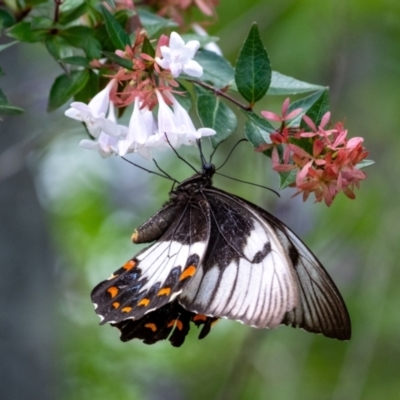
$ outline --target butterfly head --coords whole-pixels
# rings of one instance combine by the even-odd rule
[[[215,174],[216,170],[214,164],[210,163],[203,163],[202,170],[202,174],[206,176],[211,179],[214,174]]]

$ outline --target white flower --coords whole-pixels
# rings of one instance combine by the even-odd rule
[[[135,100],[133,112],[130,121],[126,138],[119,143],[119,155],[123,156],[128,153],[133,152],[137,152],[146,158],[151,158],[151,150],[144,147],[148,138],[154,133],[156,132],[156,126],[153,114],[148,108],[147,106],[140,110],[140,101],[138,96]]]
[[[90,134],[95,138],[99,137],[100,133],[104,132],[112,136],[119,136],[120,134],[118,126],[115,121],[110,120],[106,115],[110,107],[110,99],[109,95],[112,88],[116,81],[113,78],[106,87],[101,91],[87,104],[80,102],[75,102],[71,103],[71,108],[65,111],[65,115],[76,120],[81,121],[85,123]]]
[[[209,51],[213,52],[220,56],[222,56],[223,55],[221,50],[219,46],[214,42],[210,42],[205,45],[204,46],[205,49]],[[209,36],[207,32],[198,24],[197,23],[193,23],[192,26],[193,29],[198,35],[206,37]]]
[[[171,73],[174,78],[178,77],[182,72],[182,71],[188,75],[195,77],[200,77],[203,73],[203,69],[199,63],[193,60],[194,56],[201,44],[196,40],[190,41],[186,44],[179,34],[173,31],[170,36],[169,46],[161,46],[160,50],[163,58],[156,57],[155,60],[162,68],[171,70]]]
[[[216,134],[215,130],[208,128],[202,128],[196,129],[188,113],[172,95],[169,95],[173,103],[174,114],[176,119],[176,125],[178,129],[178,146],[182,144],[185,145],[191,145],[195,144],[197,139],[204,137],[211,136]]]
[[[85,139],[81,140],[79,144],[82,148],[99,151],[100,155],[104,158],[111,156],[113,154],[118,154],[118,147],[120,139],[126,136],[128,128],[122,125],[117,125],[116,122],[114,104],[111,102],[109,106],[109,112],[108,116],[106,120],[116,126],[119,133],[119,136],[110,135],[101,129],[97,137],[97,141]]]

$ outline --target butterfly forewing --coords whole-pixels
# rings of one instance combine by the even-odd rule
[[[188,203],[178,215],[162,237],[155,243],[142,251],[113,274],[110,279],[102,282],[92,290],[92,300],[96,307],[96,313],[102,317],[102,323],[108,322],[117,323],[126,319],[132,319],[136,320],[152,310],[158,309],[175,298],[191,280],[201,263],[208,243],[210,227],[209,207],[207,202]]]
[[[259,328],[274,327],[280,324],[286,312],[292,310],[298,303],[298,283],[290,259],[273,229],[249,207],[245,207],[223,192],[208,189],[203,191],[210,205],[211,213],[211,231],[209,245],[203,262],[196,275],[179,298],[180,303],[189,310],[203,314],[234,319]]]

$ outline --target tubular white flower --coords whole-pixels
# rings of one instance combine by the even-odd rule
[[[215,135],[216,131],[212,129],[208,128],[202,128],[196,129],[188,113],[172,95],[169,95],[173,103],[174,114],[176,119],[176,123],[178,130],[178,145],[184,144],[185,145],[191,145],[195,144],[197,139],[204,137]]]
[[[174,78],[178,77],[183,71],[188,75],[195,77],[200,77],[203,73],[203,69],[199,63],[193,60],[196,52],[200,48],[200,43],[196,40],[190,41],[186,44],[179,34],[173,31],[170,36],[169,46],[161,46],[160,50],[163,58],[156,57],[155,60],[162,68],[171,70],[171,73]]]
[[[137,152],[146,158],[150,158],[151,154],[150,149],[144,149],[144,146],[147,140],[156,130],[156,124],[152,113],[147,106],[140,110],[140,100],[136,96],[133,111],[130,121],[126,138],[119,143],[119,155],[123,156],[128,153],[133,152]]]
[[[110,92],[116,81],[112,79],[105,88],[101,91],[87,104],[80,102],[75,102],[71,103],[71,108],[65,111],[65,115],[76,120],[81,121],[85,123],[89,132],[94,138],[98,138],[101,132],[104,132],[112,136],[119,136],[121,133],[116,122],[105,117],[110,107]]]
[[[105,131],[101,130],[97,137],[97,141],[85,139],[81,140],[79,144],[82,148],[99,151],[100,155],[104,158],[111,156],[113,154],[118,154],[118,147],[120,139],[126,136],[128,128],[122,125],[117,125],[116,123],[115,108],[112,102],[109,105],[109,112],[106,121],[114,124],[119,132],[119,136],[111,135],[107,134]]]

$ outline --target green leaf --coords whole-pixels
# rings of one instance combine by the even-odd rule
[[[266,119],[251,111],[243,111],[245,114],[251,121],[262,129],[266,131],[270,134],[276,132],[276,130]]]
[[[94,38],[94,30],[88,27],[82,26],[74,26],[67,29],[59,31],[59,35],[63,38],[72,46],[78,48],[83,49],[89,59],[97,59],[101,57],[101,45],[99,41]]]
[[[279,172],[280,180],[280,189],[283,189],[289,186],[296,181],[297,170],[293,169],[293,170],[286,172]]]
[[[264,131],[261,127],[250,120],[247,120],[244,127],[244,134],[245,136],[252,145],[256,148],[263,144],[270,143],[271,143],[270,137],[270,133],[265,130]]]
[[[203,68],[203,75],[199,78],[195,78],[204,82],[208,82],[217,88],[224,88],[232,83],[234,78],[234,70],[228,61],[224,58],[212,52],[202,49],[196,53],[195,59]],[[188,76],[184,74],[181,74],[180,77],[184,79],[193,80],[193,77]]]
[[[18,43],[18,41],[14,41],[9,43],[1,45],[0,46],[0,52],[8,48],[17,43]]]
[[[115,1],[113,0],[105,0],[108,5],[113,9],[115,9],[116,5],[115,7]]]
[[[2,69],[0,65],[0,76],[4,76],[5,75],[3,70]]]
[[[217,97],[213,95],[200,95],[197,100],[197,112],[203,126],[205,127],[214,129],[217,133],[213,136],[211,136],[211,141],[214,148],[232,134],[237,129],[237,119],[235,113]]]
[[[33,17],[31,21],[31,29],[34,30],[41,30],[39,29],[50,30],[53,26],[53,21],[51,18],[47,17]]]
[[[70,77],[64,74],[57,77],[51,88],[49,100],[47,108],[49,112],[53,111],[64,104],[72,97],[77,93],[81,91],[86,85],[89,78],[89,70],[83,70],[81,71],[76,71],[72,72]]]
[[[173,28],[179,26],[174,21],[168,20],[157,15],[144,10],[138,10],[138,15],[143,26],[148,34],[149,38],[152,38],[156,33],[162,29],[167,28]]]
[[[81,66],[87,68],[91,67],[90,66],[89,61],[84,57],[76,56],[73,56],[69,57],[63,58],[59,60],[61,63],[74,65]]]
[[[131,70],[132,70],[133,64],[131,60],[128,60],[120,57],[115,54],[115,53],[103,51],[102,54],[103,54],[116,63],[124,68]]]
[[[3,28],[7,28],[10,27],[15,24],[15,20],[14,16],[5,9],[0,9],[0,32]]]
[[[48,33],[47,30],[32,30],[30,22],[19,22],[7,30],[7,35],[16,39],[20,41],[27,42],[31,42],[31,43],[40,41],[44,40]]]
[[[323,115],[329,110],[329,94],[328,89],[324,89],[310,95],[306,97],[291,103],[288,109],[288,113],[298,108],[302,108],[302,112],[290,122],[289,126],[300,126],[305,128],[309,127],[302,122],[302,118],[304,114],[307,114],[314,122],[318,127]]]
[[[85,86],[80,91],[75,94],[74,99],[76,101],[78,101],[83,102],[87,104],[99,91],[99,82],[100,80],[98,74],[91,70],[89,70],[89,78]]]
[[[256,24],[253,24],[241,50],[238,57],[235,68],[235,80],[239,93],[252,105],[263,97],[266,93],[270,84],[271,78],[271,66],[267,52],[260,38],[258,28]]]
[[[155,51],[152,45],[147,37],[144,37],[142,49],[142,53],[148,54],[150,56],[154,58],[155,56]]]
[[[111,40],[116,49],[124,50],[126,45],[131,45],[131,41],[129,36],[125,30],[110,12],[102,5],[102,10],[107,30]]]
[[[59,23],[62,25],[66,25],[75,21],[87,12],[89,8],[87,2],[83,2],[83,3],[74,8],[70,9],[66,11],[61,10],[60,16],[59,19]]]
[[[296,79],[292,77],[287,76],[275,71],[272,71],[272,77],[270,86],[267,93],[270,95],[292,95],[311,92],[327,88],[326,87],[305,82]]]
[[[73,54],[72,48],[69,45],[63,38],[57,35],[51,35],[46,38],[45,43],[47,49],[51,55],[57,62],[61,59],[69,56]]]
[[[10,104],[7,98],[1,89],[0,90],[0,115],[18,115],[23,113],[24,111],[22,108],[14,106]]]

